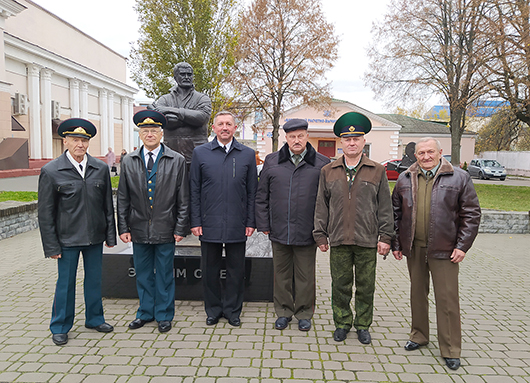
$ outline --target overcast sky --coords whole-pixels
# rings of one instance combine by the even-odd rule
[[[370,41],[370,32],[373,20],[381,19],[390,0],[347,1],[343,0],[322,0],[323,8],[328,20],[335,24],[336,30],[341,39],[339,47],[339,58],[333,70],[329,72],[327,78],[333,83],[333,97],[351,102],[375,113],[390,112],[384,108],[383,102],[374,99],[374,95],[370,89],[363,87],[363,76],[367,68],[366,48]],[[139,24],[134,8],[135,0],[94,0],[88,1],[66,0],[32,0],[36,3],[112,49],[125,57],[129,57],[130,43],[137,39]],[[137,87],[131,80],[130,85]]]

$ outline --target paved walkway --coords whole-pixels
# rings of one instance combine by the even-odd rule
[[[206,326],[202,302],[177,301],[174,327],[169,333],[160,334],[153,323],[135,331],[128,330],[127,325],[135,316],[138,301],[106,299],[104,305],[107,322],[116,326],[113,333],[103,334],[84,328],[82,289],[82,280],[78,279],[76,320],[67,345],[59,348],[52,343],[48,328],[56,273],[55,261],[43,259],[38,230],[0,241],[0,382],[139,382],[253,382],[438,382],[493,383],[530,382],[530,235],[501,235],[481,234],[461,268],[461,295],[463,326],[463,366],[457,371],[448,370],[439,354],[434,327],[429,347],[407,353],[403,348],[409,330],[408,275],[405,262],[379,260],[372,345],[361,345],[353,334],[344,342],[338,343],[332,340],[333,325],[330,304],[330,281],[328,255],[318,254],[317,303],[312,330],[305,334],[297,330],[296,320],[283,332],[272,329],[276,317],[271,303],[244,303],[241,328],[233,328],[223,320],[215,326]]]

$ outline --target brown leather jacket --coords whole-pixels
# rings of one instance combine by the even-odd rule
[[[432,190],[427,253],[428,257],[443,259],[449,259],[455,248],[467,252],[472,245],[478,231],[481,214],[478,198],[469,174],[461,169],[453,167],[446,159],[442,158],[441,166],[435,177]],[[417,195],[419,166],[416,162],[399,177],[392,194],[395,228],[396,235],[392,242],[392,251],[400,251],[407,256],[411,254],[415,229],[417,206],[416,199]]]
[[[389,186],[384,167],[363,155],[360,165],[351,188],[348,186],[343,156],[322,168],[320,178],[315,211],[313,237],[318,246],[329,243],[330,246],[351,245],[373,248],[377,246],[378,241],[390,244],[393,233],[393,220]]]

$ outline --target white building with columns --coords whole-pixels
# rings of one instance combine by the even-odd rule
[[[0,141],[12,138],[27,139],[30,166],[55,158],[63,152],[62,140],[57,134],[57,125],[66,118],[77,117],[88,119],[96,126],[98,133],[91,141],[89,152],[94,156],[104,156],[110,146],[118,156],[123,147],[129,152],[134,148],[133,97],[138,90],[126,84],[126,58],[107,47],[33,2],[28,0],[0,0],[0,113]]]

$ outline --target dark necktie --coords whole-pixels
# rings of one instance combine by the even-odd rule
[[[81,164],[79,164],[79,167],[82,173],[83,170],[83,165]]]
[[[225,146],[223,146],[223,148],[226,154],[227,150],[227,147]]]
[[[433,175],[432,170],[431,172],[430,170],[426,172],[427,181],[428,180],[429,180],[433,178]]]
[[[147,169],[150,173],[154,165],[153,154],[152,152],[148,152],[149,158],[148,162],[147,163]]]

